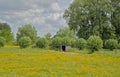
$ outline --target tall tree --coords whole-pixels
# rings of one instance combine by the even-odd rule
[[[25,37],[29,37],[32,41],[32,43],[35,43],[37,36],[37,32],[35,28],[33,27],[31,26],[33,25],[25,25],[23,26],[18,29],[17,36],[17,42],[18,42],[20,38]]]
[[[106,32],[108,36],[109,34],[109,38],[114,38],[115,34],[114,35],[115,31],[114,26],[111,24],[110,19],[111,12],[113,12],[113,8],[111,4],[111,0],[74,0],[71,4],[69,8],[67,9],[66,10],[64,14],[64,18],[65,18],[70,28],[71,29],[72,29],[76,32],[78,37],[87,39],[89,36],[94,35],[98,35],[103,39],[109,39],[105,37],[104,36]],[[107,28],[108,27],[110,28]]]
[[[111,0],[112,5],[114,9],[113,13],[112,11],[111,19],[111,23],[114,25],[117,38],[120,43],[120,0]]]

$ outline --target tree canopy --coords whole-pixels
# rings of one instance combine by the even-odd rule
[[[115,37],[120,31],[119,24],[120,14],[119,16],[120,12],[118,9],[120,9],[120,2],[117,0],[113,1],[115,0],[78,0],[74,0],[71,4],[68,9],[67,8],[64,14],[64,17],[66,20],[70,28],[71,29],[75,31],[77,36],[81,38],[89,39],[87,38],[91,36],[91,35],[95,35],[99,36],[104,40],[106,40],[110,38],[115,38]],[[115,3],[116,2],[116,5]]]
[[[55,37],[63,37],[61,38],[65,37],[74,38],[74,32],[68,28],[66,27],[61,29],[56,33]]]
[[[6,23],[0,23],[0,30],[4,30],[11,31],[10,25]]]
[[[12,32],[11,33],[11,28],[9,24],[7,23],[0,23],[0,36],[5,38],[6,42],[6,43],[10,43],[13,42],[14,36]]]
[[[31,26],[33,25],[25,25],[23,26],[18,29],[17,36],[17,40],[18,42],[21,37],[25,37],[25,36],[30,38],[32,41],[32,43],[35,43],[37,36],[37,32],[35,28],[33,27]]]

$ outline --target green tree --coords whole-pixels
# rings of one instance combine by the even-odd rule
[[[47,33],[45,36],[45,37],[47,41],[49,46],[48,46],[49,48],[52,42],[52,37],[51,33]]]
[[[37,42],[36,41],[36,46],[39,48],[46,48],[48,46],[48,42],[46,38],[39,38]]]
[[[35,28],[30,25],[25,25],[23,26],[18,29],[17,36],[17,42],[18,42],[20,38],[25,37],[25,36],[30,38],[32,40],[32,44],[36,42],[37,36],[37,32]]]
[[[115,38],[116,34],[115,33],[115,27],[111,25],[108,25],[110,24],[106,22],[106,23],[101,24],[104,25],[100,28],[102,28],[100,31],[99,37],[100,35],[102,39],[104,41],[105,41],[109,39],[111,39]]]
[[[0,23],[0,30],[6,30],[11,32],[11,29],[9,24],[5,23]]]
[[[105,42],[105,46],[106,48],[111,50],[116,49],[117,49],[119,45],[118,46],[118,41],[114,39],[110,39],[106,41]]]
[[[115,27],[115,31],[117,38],[120,44],[120,1],[118,0],[111,0],[112,5],[114,9],[114,10],[111,15],[111,22],[114,27]]]
[[[74,38],[74,32],[68,28],[66,27],[67,28],[63,28],[58,31],[55,36],[56,37],[63,37],[61,38],[65,37]]]
[[[111,17],[110,16],[113,11],[113,6],[112,8],[111,1],[109,0],[74,0],[71,4],[68,9],[67,8],[64,14],[64,17],[70,28],[70,29],[74,30],[74,31],[78,37],[87,39],[88,38],[92,35],[96,35],[100,36],[103,39],[109,39],[105,37],[107,36],[103,36],[107,34],[108,37],[113,38],[114,38],[115,34],[113,33],[115,33],[115,29],[113,25],[112,26],[110,21]],[[110,28],[106,28],[106,26],[108,27]]]
[[[1,37],[0,38],[0,47],[3,47],[4,46],[6,41],[5,38]]]
[[[87,44],[87,41],[85,39],[81,38],[80,38],[76,40],[76,44],[75,42],[77,48],[81,50],[85,48],[86,48]]]
[[[1,30],[0,32],[0,36],[5,38],[6,39],[6,43],[12,43],[14,41],[14,37],[13,33],[10,32],[6,30]]]
[[[60,39],[62,40],[61,46],[62,45],[66,45],[71,46],[72,44],[72,39],[68,37],[64,37]]]
[[[103,47],[103,43],[102,39],[98,36],[90,36],[87,41],[88,48],[92,51],[92,53],[95,51],[97,51]]]
[[[30,46],[31,44],[31,39],[29,37],[23,36],[25,37],[21,37],[19,40],[18,45],[22,48],[26,48]]]
[[[14,39],[14,36],[12,32],[9,24],[5,23],[0,23],[0,36],[6,39],[6,43],[12,43]]]
[[[46,39],[50,40],[52,35],[50,34],[52,33],[47,33],[45,36]]]
[[[62,45],[62,38],[58,37],[56,37],[52,39],[52,47],[55,48]]]

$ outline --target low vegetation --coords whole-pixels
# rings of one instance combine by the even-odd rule
[[[85,39],[81,38],[80,38],[76,40],[75,44],[76,46],[75,47],[81,50],[85,48],[86,48],[87,44],[87,41]]]
[[[46,48],[48,45],[47,39],[43,38],[39,38],[37,42],[36,43],[36,47],[41,48]]]
[[[31,44],[31,39],[28,37],[21,37],[18,42],[18,45],[22,48],[26,48],[30,46]]]
[[[110,39],[105,42],[105,46],[106,48],[111,50],[116,49],[117,49],[119,45],[118,46],[118,41],[114,39]]]
[[[95,52],[94,54],[90,54],[82,53],[82,51],[78,52],[80,53],[72,52],[65,53],[63,52],[57,52],[52,50],[48,50],[32,48],[22,49],[22,50],[16,47],[12,47],[4,46],[7,48],[1,48],[0,51],[0,77],[91,77],[119,77],[120,75],[119,71],[120,71],[120,52],[118,51],[117,50],[117,54],[109,51],[105,53],[106,52]],[[118,53],[119,55],[117,55]]]
[[[103,45],[103,43],[102,39],[98,36],[90,36],[87,41],[88,41],[87,46],[88,44],[88,50],[89,48],[92,52],[97,51],[100,49],[102,49]]]
[[[4,47],[6,41],[5,38],[1,37],[0,38],[0,47]]]

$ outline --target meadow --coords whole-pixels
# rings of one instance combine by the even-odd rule
[[[21,49],[17,47],[6,47],[4,48],[0,48],[0,77],[120,77],[120,54],[119,50],[116,50],[116,52],[107,51],[107,52],[102,51],[100,52],[96,52],[92,54],[83,53],[83,51],[77,52],[66,52],[58,51],[43,49],[31,48]]]

